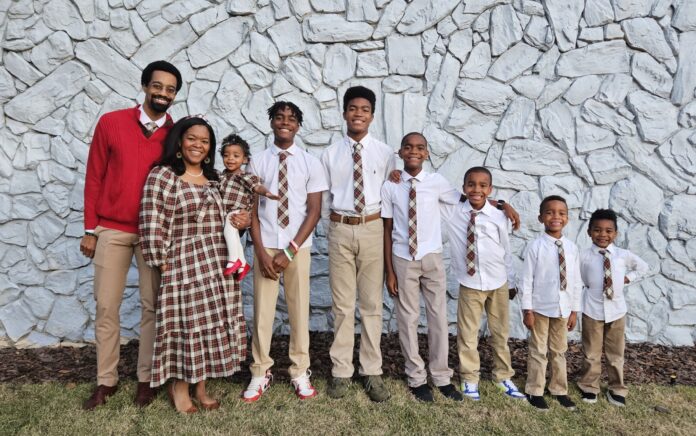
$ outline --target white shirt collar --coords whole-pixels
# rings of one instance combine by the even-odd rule
[[[344,140],[345,144],[349,146],[351,150],[351,152],[357,142],[359,142],[365,148],[370,141],[371,137],[369,132],[359,141],[355,141],[355,140],[351,138],[347,135],[344,138]]]
[[[145,112],[142,107],[143,106],[138,106],[139,114],[140,112],[139,119],[140,123],[144,126],[148,126],[146,125],[151,122],[155,122],[157,126],[157,128],[161,128],[165,123],[167,118],[166,114],[165,114],[157,120],[152,120]]]
[[[614,254],[615,250],[615,247],[613,243],[609,244],[610,245],[606,248],[601,248],[596,245],[593,242],[592,248],[594,252],[599,254],[600,249],[601,250],[605,250],[609,252],[610,254]]]
[[[408,172],[404,171],[402,171],[402,179],[407,183],[410,179],[414,178],[419,181],[417,182],[422,182],[427,176],[427,171],[423,169],[421,169],[421,171],[415,176],[411,176]]]
[[[272,145],[271,148],[272,153],[277,156],[278,155],[283,151],[287,151],[290,155],[294,155],[297,151],[297,147],[295,143],[294,142],[291,146],[286,149],[282,149],[275,144]]]
[[[491,216],[493,212],[493,211],[497,210],[488,202],[488,199],[486,199],[484,206],[477,212],[482,213],[486,215]],[[464,203],[463,207],[465,211],[469,211],[473,210],[473,208],[470,203],[468,199],[464,202]]]
[[[554,244],[559,240],[563,241],[563,235],[559,238],[557,239],[544,232],[543,234],[544,240],[548,242],[549,243]]]

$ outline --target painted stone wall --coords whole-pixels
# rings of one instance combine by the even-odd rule
[[[557,193],[567,197],[572,213],[567,235],[584,247],[590,243],[585,233],[589,214],[598,207],[613,207],[621,214],[619,244],[633,250],[650,263],[653,276],[628,288],[628,340],[692,346],[696,335],[696,107],[696,0],[219,0],[0,0],[0,341],[20,347],[94,340],[93,268],[78,250],[82,227],[82,197],[86,156],[96,120],[105,112],[134,105],[143,96],[138,86],[141,69],[152,60],[169,59],[180,68],[186,81],[171,112],[174,118],[204,112],[220,135],[238,131],[258,151],[265,146],[270,129],[264,110],[276,99],[294,100],[306,114],[299,137],[308,150],[318,155],[327,144],[343,135],[339,98],[349,85],[364,84],[378,93],[378,108],[371,132],[396,148],[405,131],[422,131],[431,142],[431,166],[458,186],[467,167],[485,164],[494,173],[495,197],[508,200],[521,212],[524,227],[511,238],[517,256],[542,228],[535,219],[541,197]],[[314,330],[329,330],[332,324],[324,226],[319,225],[312,261],[311,325]],[[139,318],[137,272],[131,270],[121,312],[124,338],[137,336]],[[455,322],[457,286],[450,280],[448,320]],[[514,336],[524,337],[517,301],[511,307]],[[395,329],[391,300],[385,297],[385,330]],[[251,318],[251,281],[244,282],[245,313]],[[287,332],[284,304],[281,298],[277,330]]]

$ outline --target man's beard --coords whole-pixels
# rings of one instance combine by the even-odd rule
[[[162,96],[151,96],[149,100],[149,105],[152,110],[158,113],[165,113],[171,105],[172,104],[172,100]],[[162,104],[155,101],[154,102],[155,98],[163,99],[167,101],[167,103],[166,104]]]

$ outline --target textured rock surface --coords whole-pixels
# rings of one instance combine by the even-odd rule
[[[165,0],[33,1],[0,2],[1,58],[0,73],[0,341],[25,347],[94,339],[93,268],[77,249],[81,235],[85,164],[94,127],[100,114],[141,102],[140,73],[149,62],[164,57],[182,70],[185,82],[172,111],[174,118],[197,112],[206,113],[218,134],[240,133],[256,152],[266,147],[270,129],[265,110],[275,99],[294,100],[306,114],[298,140],[315,153],[342,135],[342,94],[349,85],[362,84],[377,92],[377,107],[371,133],[397,149],[401,135],[410,130],[423,131],[431,146],[430,166],[458,186],[467,167],[484,164],[492,170],[498,197],[508,199],[522,214],[523,228],[513,236],[513,251],[520,258],[527,242],[542,230],[536,220],[541,195],[559,193],[567,197],[572,216],[566,234],[586,247],[585,221],[596,207],[615,207],[621,216],[619,244],[635,251],[653,265],[653,276],[630,288],[628,340],[691,345],[696,337],[696,4],[693,0],[377,0],[309,0],[179,1]],[[318,330],[331,330],[326,231],[323,223],[317,230],[313,252],[310,326]],[[121,313],[124,337],[137,336],[139,313],[136,269],[130,271]],[[448,283],[448,318],[454,330],[458,288],[452,279]],[[242,285],[246,312],[251,322],[253,297],[250,279]],[[393,302],[386,298],[384,330],[395,330]],[[513,301],[511,333],[525,336]],[[276,331],[289,331],[282,297]]]

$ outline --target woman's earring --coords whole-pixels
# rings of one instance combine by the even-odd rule
[[[210,158],[208,157],[207,157],[204,159],[204,163],[207,164],[211,163],[210,162]]]
[[[177,152],[176,155],[177,158],[180,159],[182,158],[182,154],[181,152]]]

